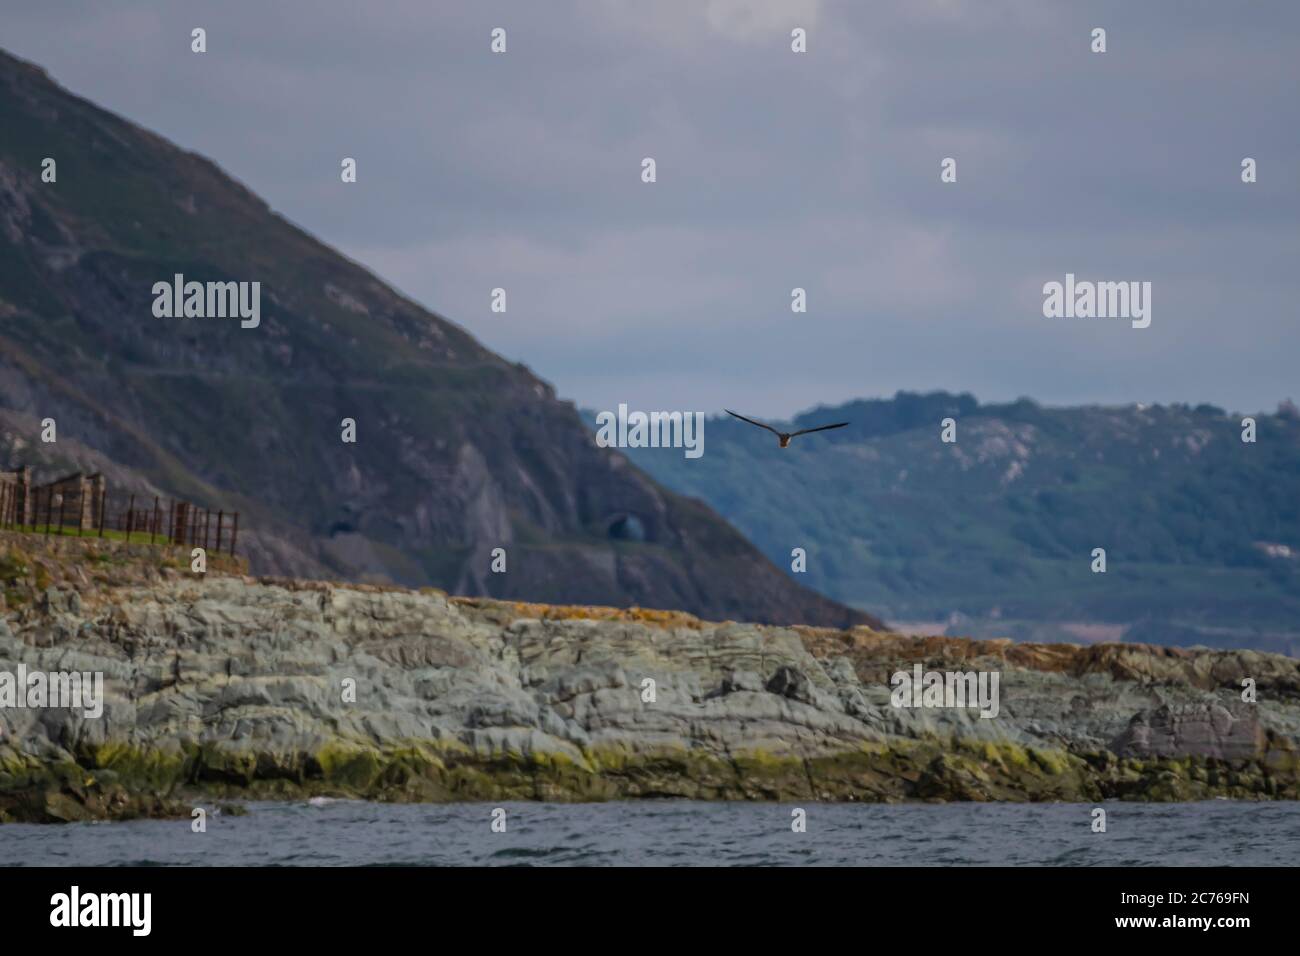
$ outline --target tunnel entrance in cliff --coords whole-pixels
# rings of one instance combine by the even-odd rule
[[[643,541],[647,539],[645,524],[637,515],[630,513],[621,513],[606,520],[607,536],[614,540]]]

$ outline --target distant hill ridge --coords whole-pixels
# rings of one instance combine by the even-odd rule
[[[654,449],[629,450],[631,459],[671,488],[706,500],[787,570],[792,547],[807,550],[806,581],[825,593],[897,622],[935,622],[947,632],[1053,640],[1119,639],[1188,645],[1245,646],[1300,655],[1300,415],[1288,401],[1274,414],[1254,414],[1257,441],[1242,442],[1242,416],[1208,404],[1049,408],[1028,400],[983,405],[969,394],[901,392],[891,399],[864,399],[796,415],[793,428],[847,419],[849,428],[800,438],[789,450],[777,450],[767,434],[723,416],[707,421],[707,454],[692,463]],[[1107,573],[1091,572],[1092,549],[1106,549]],[[956,442],[940,440],[945,417],[955,420]]]

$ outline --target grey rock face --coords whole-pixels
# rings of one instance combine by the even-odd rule
[[[599,755],[704,757],[726,765],[745,757],[811,761],[928,747],[925,770],[872,770],[904,775],[914,796],[1007,799],[980,766],[998,766],[1002,775],[1060,773],[1023,755],[1041,751],[1147,758],[1194,756],[1230,760],[1293,759],[1300,718],[1300,673],[1294,660],[1266,655],[1197,654],[1142,647],[1079,648],[702,622],[689,617],[455,600],[433,593],[220,577],[197,580],[177,576],[151,587],[94,591],[76,602],[53,594],[37,608],[0,619],[0,670],[100,671],[107,691],[102,718],[66,709],[0,708],[0,769],[70,762],[88,745],[114,744],[141,753],[175,754],[195,747],[268,766],[294,766],[303,755],[427,745],[479,759],[564,760],[581,769],[607,765]],[[918,661],[938,669],[998,672],[1002,697],[997,718],[982,718],[977,707],[893,707],[889,675]],[[1245,672],[1260,681],[1261,704],[1241,705],[1236,688]],[[838,794],[869,785],[846,771]],[[979,767],[963,762],[962,751],[978,754]],[[936,764],[934,747],[953,754]]]
[[[1264,746],[1257,712],[1238,708],[1236,713],[1218,703],[1201,703],[1180,706],[1165,705],[1153,711],[1143,711],[1135,715],[1127,728],[1112,744],[1110,749],[1120,756],[1162,757],[1204,755],[1224,759],[1242,759],[1254,756]]]

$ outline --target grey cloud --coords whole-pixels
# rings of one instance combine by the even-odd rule
[[[1300,204],[1293,168],[1300,146],[1293,99],[1300,82],[1300,10],[1285,2],[1247,4],[912,0],[889,3],[717,0],[438,3],[404,0],[371,6],[314,0],[149,3],[53,2],[5,12],[5,46],[44,65],[66,86],[215,160],[281,211],[513,359],[522,359],[583,405],[705,408],[734,403],[768,415],[900,388],[951,387],[992,399],[1031,395],[1044,401],[1206,400],[1253,411],[1294,393],[1300,330],[1294,311]],[[1040,285],[1065,273],[1155,282],[1155,318],[1149,330],[1042,319]],[[360,183],[342,189],[337,164],[344,154],[360,160]],[[1261,182],[1245,187],[1236,171],[1242,155],[1259,159]],[[1086,40],[1093,25],[1108,28],[1110,53],[1090,55]],[[507,27],[511,52],[488,55],[488,30]],[[789,53],[790,26],[810,29],[808,55]],[[211,53],[189,54],[188,31],[208,28]],[[807,287],[811,313],[790,314],[789,289]],[[489,313],[488,290],[507,287],[510,313]],[[958,158],[958,184],[938,183],[941,157]],[[659,183],[638,182],[643,155],[659,160]]]

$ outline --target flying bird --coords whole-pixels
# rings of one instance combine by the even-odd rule
[[[844,422],[821,426],[814,428],[803,429],[792,433],[786,433],[780,432],[768,425],[745,417],[729,410],[723,409],[730,415],[748,423],[767,430],[778,436],[780,448],[787,448],[792,438],[800,435],[847,426],[849,422]]]

